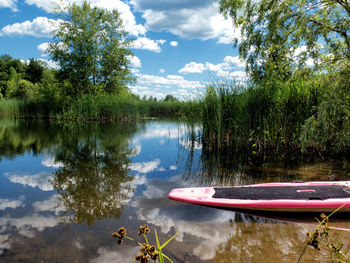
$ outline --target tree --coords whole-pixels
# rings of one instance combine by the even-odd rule
[[[276,76],[282,79],[288,78],[295,69],[304,67],[308,58],[313,58],[317,65],[317,61],[322,55],[324,60],[339,65],[350,64],[350,4],[348,0],[265,0],[258,1],[247,0],[220,0],[220,12],[231,17],[235,26],[241,29],[242,40],[235,39],[235,46],[239,45],[239,52],[241,57],[247,60],[247,70],[255,80],[260,80],[267,76]]]
[[[177,98],[172,95],[169,94],[165,96],[167,97],[164,98],[164,101],[177,101]]]
[[[43,76],[44,67],[44,63],[38,60],[33,60],[35,59],[31,58],[25,72],[25,79],[35,84],[36,83],[40,82]]]
[[[70,85],[69,95],[73,97],[85,94],[95,94],[98,92],[117,93],[123,90],[127,89],[127,84],[134,81],[128,66],[129,64],[128,56],[132,54],[129,48],[130,43],[127,32],[122,29],[122,21],[117,10],[109,11],[95,7],[91,7],[87,1],[83,1],[82,5],[72,4],[66,10],[62,10],[58,15],[63,20],[55,32],[54,42],[49,45],[49,51],[54,61],[58,62],[60,68],[58,72],[58,78],[62,81],[67,81]]]

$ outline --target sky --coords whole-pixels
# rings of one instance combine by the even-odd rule
[[[213,0],[90,0],[91,5],[109,10],[117,9],[121,15],[125,29],[131,38],[135,39],[132,48],[134,56],[130,58],[132,71],[137,80],[135,86],[130,86],[130,90],[141,97],[147,97],[152,96],[161,99],[168,94],[184,100],[200,96],[206,84],[219,80],[241,79],[245,77],[244,69],[245,65],[238,57],[238,49],[233,47],[233,38],[240,38],[240,31],[234,28],[230,19],[223,16],[218,12],[218,2]],[[55,65],[51,60],[45,49],[52,38],[58,19],[53,10],[58,4],[67,5],[80,1],[66,0],[0,0],[0,55],[7,54],[14,58],[26,61],[31,58],[45,60],[51,66]]]

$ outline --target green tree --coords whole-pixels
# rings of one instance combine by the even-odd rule
[[[63,20],[56,31],[54,38],[54,42],[50,44],[49,51],[54,61],[58,62],[60,68],[58,74],[58,78],[62,81],[68,81],[71,89],[67,89],[68,95],[73,97],[85,94],[95,94],[99,92],[116,93],[127,89],[127,85],[134,80],[129,69],[129,61],[128,56],[133,55],[129,49],[130,42],[127,32],[122,29],[122,21],[117,10],[108,11],[97,7],[91,7],[87,1],[84,1],[81,6],[74,3],[65,10],[61,10],[58,16]]]
[[[219,0],[220,6],[220,12],[231,17],[235,26],[241,30],[241,40],[235,39],[235,45],[239,45],[239,52],[241,57],[247,60],[247,70],[255,80],[260,80],[269,75],[276,76],[283,80],[289,77],[297,68],[301,68],[305,65],[308,58],[314,58],[316,62],[323,55],[324,61],[333,62],[332,65],[349,64],[350,60],[350,3],[346,0],[265,0],[258,1],[247,0]]]
[[[25,79],[33,83],[37,83],[40,82],[43,76],[43,72],[45,67],[43,62],[39,61],[41,60],[36,60],[32,58],[31,58],[25,72]]]
[[[165,96],[164,101],[178,101],[177,98],[172,95],[168,95],[170,94],[166,95],[166,98]]]

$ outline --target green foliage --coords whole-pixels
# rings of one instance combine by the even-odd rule
[[[344,103],[344,101],[340,98],[334,97],[321,103],[317,108],[317,113],[307,119],[302,129],[300,140],[304,150],[308,149],[311,150],[324,151],[341,152],[350,148],[350,107]]]
[[[305,66],[307,58],[313,58],[317,66],[320,59],[331,62],[332,67],[338,67],[340,62],[345,61],[350,62],[350,7],[347,2],[334,0],[313,0],[309,1],[291,0],[272,1],[268,0],[257,1],[247,0],[220,0],[220,12],[231,17],[235,26],[241,30],[240,43],[236,38],[235,45],[239,44],[239,52],[241,57],[247,60],[247,70],[255,81],[273,77],[282,80],[287,80],[297,69]],[[321,42],[326,44],[324,46],[320,45]]]
[[[118,93],[127,89],[127,84],[132,83],[133,79],[130,71],[128,67],[129,63],[128,56],[132,55],[131,51],[128,49],[130,42],[128,35],[122,28],[122,22],[119,14],[117,10],[108,11],[97,7],[91,7],[87,1],[84,1],[81,6],[74,3],[58,14],[63,21],[59,26],[55,33],[54,42],[50,44],[49,49],[53,60],[57,62],[60,66],[58,73],[58,78],[62,83],[65,79],[70,84],[68,89],[65,89],[65,93],[72,97],[77,97],[86,94],[98,94],[102,92],[111,93]]]

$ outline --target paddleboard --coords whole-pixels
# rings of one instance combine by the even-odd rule
[[[289,212],[332,212],[341,206],[340,212],[350,212],[350,181],[321,181],[319,182],[303,182],[281,183],[267,183],[250,185],[226,187],[181,188],[173,189],[169,194],[170,199],[182,202],[200,205],[218,207],[229,209],[264,211]]]

